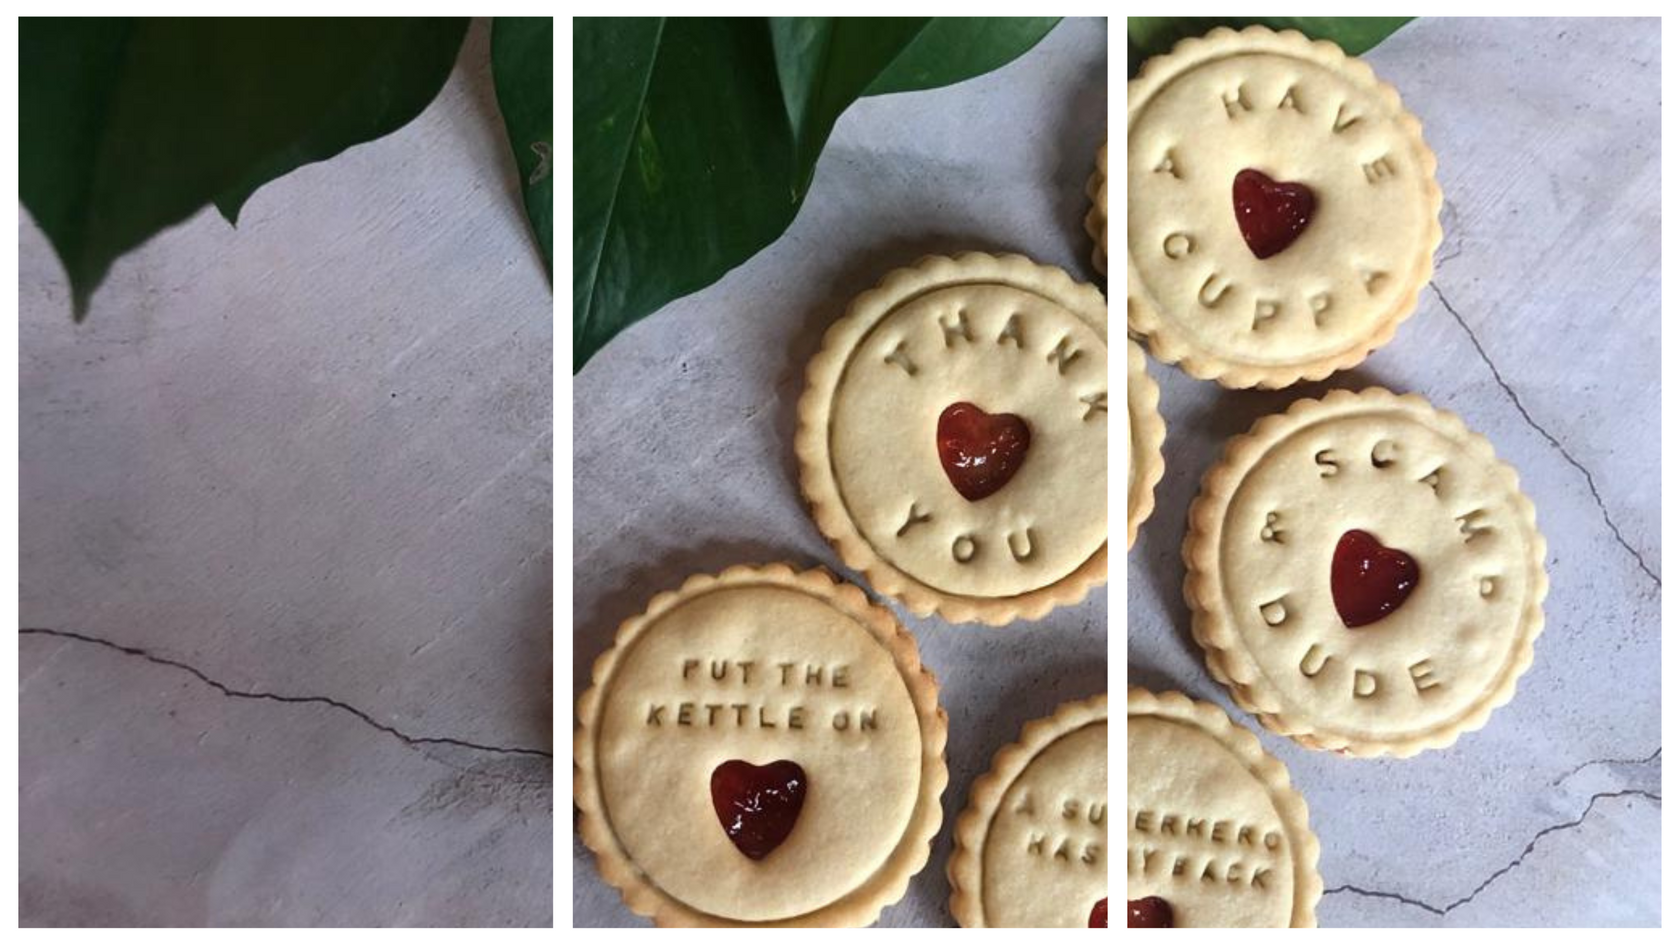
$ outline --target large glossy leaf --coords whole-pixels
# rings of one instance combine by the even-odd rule
[[[216,197],[215,203],[230,222],[236,222],[239,209],[255,190],[301,166],[331,158],[349,147],[373,140],[400,128],[422,112],[444,86],[456,60],[468,22],[464,20],[396,19],[365,21],[332,20],[323,25],[328,29],[353,29],[360,59],[359,73],[340,93],[305,136],[267,157],[236,184]]]
[[[520,174],[526,209],[546,267],[552,275],[553,187],[552,160],[553,127],[553,19],[549,17],[523,18],[496,18],[492,28],[492,62],[497,98]]]
[[[708,285],[775,239],[791,223],[804,197],[822,149],[838,116],[861,95],[926,88],[956,82],[1008,62],[1036,44],[1055,21],[1000,22],[975,18],[951,24],[928,18],[815,18],[709,19],[578,19],[574,28],[574,302],[574,370],[620,331],[673,299]]]
[[[47,235],[66,269],[78,318],[116,257],[216,200],[231,219],[249,193],[274,177],[390,131],[418,113],[441,86],[466,30],[464,19],[23,19],[19,25],[20,198]]]
[[[871,95],[936,88],[955,83],[1002,66],[1042,39],[1059,21],[1053,17],[1031,18],[940,17],[932,19],[918,34],[914,40],[870,86],[866,94]]]
[[[1243,18],[1169,17],[1127,17],[1128,54],[1128,75],[1133,76],[1146,58],[1168,52],[1175,43],[1184,38],[1202,35],[1220,25],[1239,29],[1245,26],[1259,24],[1278,30],[1293,29],[1315,39],[1326,39],[1337,43],[1350,55],[1359,55],[1374,47],[1413,18],[1409,17],[1265,17]]]

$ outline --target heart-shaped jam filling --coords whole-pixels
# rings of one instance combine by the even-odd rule
[[[726,834],[742,854],[755,861],[764,858],[786,840],[794,827],[803,805],[807,784],[805,772],[796,762],[782,760],[761,766],[740,760],[730,760],[718,766],[711,776],[711,792],[715,811]]]
[[[1343,622],[1349,629],[1362,627],[1379,621],[1399,608],[1416,588],[1420,576],[1417,562],[1405,552],[1384,546],[1375,536],[1360,530],[1349,530],[1338,541],[1332,561],[1331,586],[1334,603]]]
[[[1316,207],[1316,200],[1311,190],[1302,184],[1276,182],[1259,170],[1245,169],[1236,175],[1233,186],[1233,203],[1239,228],[1252,253],[1259,259],[1267,259],[1284,251],[1297,239],[1310,223]]]
[[[1128,902],[1128,928],[1173,928],[1173,916],[1171,907],[1166,901],[1157,896]]]
[[[1030,443],[1030,431],[1022,418],[1012,414],[991,414],[971,403],[959,402],[950,405],[940,415],[936,432],[938,454],[945,472],[955,489],[970,502],[986,498],[1004,487],[1020,468]]]
[[[1094,906],[1090,915],[1088,927],[1093,928],[1108,928],[1108,916],[1107,901],[1106,896]]]

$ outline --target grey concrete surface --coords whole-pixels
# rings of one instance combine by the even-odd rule
[[[443,94],[409,127],[272,183],[254,195],[236,231],[208,210],[119,261],[82,325],[72,323],[63,271],[37,227],[20,208],[20,624],[20,642],[19,916],[24,925],[549,925],[552,920],[552,294],[515,192],[517,178],[490,87],[487,25],[476,23]]]
[[[1308,751],[1268,734],[1262,741],[1291,768],[1324,846],[1322,870],[1329,891],[1318,912],[1323,926],[1534,927],[1652,926],[1660,923],[1661,727],[1660,340],[1660,33],[1657,20],[1443,19],[1415,21],[1366,57],[1423,120],[1426,138],[1439,154],[1446,235],[1433,285],[1393,343],[1356,370],[1283,393],[1228,392],[1155,363],[1168,425],[1167,470],[1157,509],[1128,559],[1128,674],[1134,684],[1176,689],[1232,707],[1189,636],[1180,551],[1189,503],[1226,439],[1301,396],[1374,385],[1421,393],[1483,433],[1521,476],[1549,542],[1547,628],[1514,702],[1452,748],[1403,761],[1355,761]]]
[[[654,592],[674,588],[690,573],[717,572],[734,563],[784,560],[845,571],[811,522],[798,489],[792,441],[805,364],[852,297],[875,284],[886,272],[929,254],[979,250],[1020,252],[1091,280],[1090,242],[1083,230],[1084,188],[1106,125],[1106,23],[1069,19],[1026,55],[996,72],[944,89],[866,99],[843,115],[819,165],[809,197],[789,231],[766,250],[701,292],[672,303],[615,339],[574,378],[573,697],[586,689],[591,666],[621,620],[638,613]],[[941,704],[950,714],[950,785],[944,796],[945,824],[904,900],[883,912],[881,926],[952,926],[946,907],[951,822],[966,804],[969,786],[1026,721],[1048,714],[1059,703],[1106,690],[1106,590],[1098,590],[1079,606],[1059,609],[1041,621],[998,628],[950,625],[938,619],[905,619],[942,686]],[[575,926],[646,926],[598,876],[593,856],[574,833],[572,904]]]

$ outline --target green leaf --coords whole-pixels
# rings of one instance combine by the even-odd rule
[[[492,28],[492,64],[497,97],[519,172],[526,210],[546,266],[552,278],[553,194],[552,153],[553,133],[553,21],[552,17],[512,18],[496,18]]]
[[[1055,17],[1015,18],[950,17],[933,19],[885,72],[881,73],[866,91],[868,95],[937,88],[955,83],[1000,67],[1039,42],[1060,21]]]
[[[1296,29],[1313,39],[1325,39],[1337,43],[1350,55],[1360,55],[1374,47],[1413,18],[1409,17],[1267,17],[1243,18],[1153,17],[1127,17],[1128,77],[1135,75],[1145,59],[1168,52],[1181,39],[1203,35],[1218,26],[1237,28],[1258,24],[1277,30]]]
[[[249,170],[239,182],[216,196],[215,202],[228,222],[235,223],[243,204],[261,186],[307,164],[328,159],[354,145],[374,140],[401,128],[423,111],[444,85],[455,63],[468,21],[392,20],[386,21],[329,21],[336,28],[356,29],[357,53],[362,60],[358,76],[340,91],[339,96],[306,135]]]
[[[926,88],[961,81],[1010,61],[1037,43],[1054,21],[965,20],[953,22],[922,18],[631,19],[579,18],[574,26],[574,248],[574,371],[623,329],[668,302],[710,284],[774,240],[791,223],[806,194],[818,158],[838,117],[861,95]]]
[[[464,19],[28,19],[20,20],[19,175],[21,199],[48,237],[68,273],[76,317],[85,313],[90,296],[119,256],[215,200],[231,219],[250,192],[282,173],[384,134],[420,111],[441,86],[467,28]]]

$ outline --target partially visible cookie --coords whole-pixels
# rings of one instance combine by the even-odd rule
[[[968,806],[956,823],[954,851],[946,869],[952,886],[951,913],[966,928],[1068,928],[1107,927],[1108,879],[1106,853],[1108,699],[1106,694],[1061,705],[1052,716],[1027,724],[1017,741],[998,750],[990,771],[974,783]]]
[[[1225,28],[1179,43],[1170,54],[1149,60],[1128,85],[1127,314],[1129,331],[1145,340],[1155,358],[1231,388],[1280,388],[1354,366],[1391,339],[1432,275],[1432,257],[1442,238],[1435,156],[1395,89],[1333,44],[1256,26],[1237,32]]]
[[[1139,346],[1128,339],[1128,384],[1127,388],[1129,449],[1128,476],[1128,549],[1135,543],[1138,530],[1154,509],[1154,489],[1164,474],[1164,461],[1162,451],[1165,435],[1165,424],[1159,412],[1159,389],[1147,372],[1145,355]]]
[[[1127,879],[1129,927],[1222,928],[1316,927],[1315,908],[1324,891],[1317,865],[1321,846],[1309,825],[1307,803],[1291,786],[1286,767],[1265,752],[1255,735],[1233,723],[1220,707],[1173,692],[1158,694],[1134,687],[1128,693],[1127,738]]]
[[[1374,388],[1297,401],[1286,413],[1266,417],[1227,445],[1223,459],[1207,473],[1192,509],[1183,551],[1193,636],[1206,652],[1208,668],[1266,726],[1307,746],[1361,756],[1412,756],[1425,749],[1447,747],[1513,697],[1518,679],[1532,663],[1548,586],[1545,542],[1538,530],[1534,507],[1488,441],[1422,398]]]
[[[1095,169],[1087,185],[1087,195],[1091,199],[1092,205],[1085,219],[1086,230],[1095,243],[1093,250],[1093,264],[1098,272],[1106,275],[1108,218],[1107,209],[1106,140],[1099,150]]]
[[[999,625],[1078,601],[1107,577],[1107,302],[1097,289],[1023,257],[971,253],[954,258],[930,257],[892,274],[853,301],[808,366],[796,440],[801,485],[818,527],[850,567],[862,572],[877,591],[902,600],[913,612]]]

